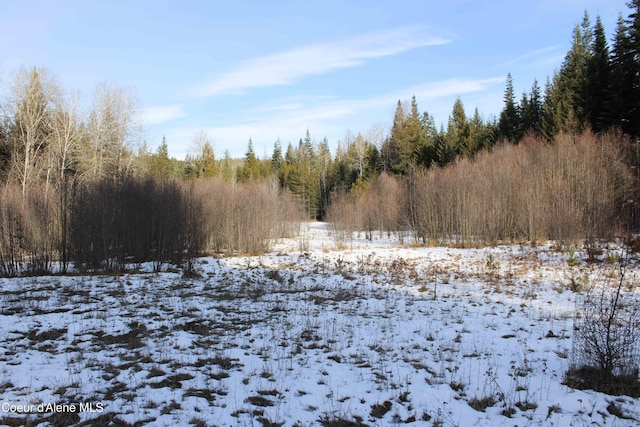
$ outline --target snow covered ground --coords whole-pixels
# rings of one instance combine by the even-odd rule
[[[394,236],[351,240],[339,251],[322,223],[308,223],[299,238],[279,242],[272,253],[260,257],[202,258],[196,264],[202,278],[184,278],[179,271],[135,273],[118,276],[79,276],[2,279],[0,283],[0,425],[64,425],[367,426],[417,425],[434,426],[627,426],[640,424],[640,405],[636,399],[575,390],[561,384],[571,359],[573,324],[577,295],[569,289],[571,283],[591,284],[606,278],[603,264],[567,264],[568,255],[549,247],[507,246],[479,249],[461,249],[402,246]],[[630,283],[637,283],[640,273],[637,268],[626,275]]]

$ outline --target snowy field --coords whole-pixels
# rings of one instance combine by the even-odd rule
[[[480,249],[461,249],[402,246],[395,237],[353,238],[339,251],[322,223],[308,223],[298,238],[277,243],[272,253],[260,257],[203,258],[196,261],[201,278],[185,278],[179,270],[156,273],[146,271],[118,276],[79,276],[0,279],[0,424],[8,425],[309,426],[627,426],[640,424],[640,404],[636,399],[571,389],[561,383],[571,360],[573,325],[577,294],[569,289],[572,283],[589,285],[607,277],[606,264],[567,263],[570,255],[548,247],[508,246]],[[628,283],[637,283],[640,273],[637,268],[627,274]]]

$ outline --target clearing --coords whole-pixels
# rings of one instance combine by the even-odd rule
[[[64,276],[0,279],[0,425],[48,425],[347,426],[433,425],[438,426],[590,425],[623,426],[640,424],[640,406],[637,399],[573,389],[561,384],[570,363],[577,294],[570,287],[591,285],[607,278],[607,263],[586,264],[582,252],[564,253],[547,246],[533,247],[517,245],[478,249],[414,247],[400,245],[395,237],[375,237],[373,241],[355,238],[339,251],[322,223],[308,223],[299,238],[278,242],[273,252],[259,257],[198,258],[196,268],[201,277],[184,277],[179,271],[156,273],[146,271],[118,276]],[[640,270],[636,266],[626,274],[630,289],[638,281]]]

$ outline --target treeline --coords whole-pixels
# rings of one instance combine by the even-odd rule
[[[227,253],[257,253],[265,251],[273,240],[297,231],[293,225],[303,217],[288,192],[267,181],[230,182],[205,175],[212,165],[201,158],[197,166],[203,175],[202,179],[178,180],[171,170],[173,164],[165,155],[150,155],[140,143],[135,104],[128,90],[101,85],[97,90],[90,111],[84,114],[77,112],[78,98],[63,93],[56,81],[43,69],[21,69],[16,76],[8,99],[4,102],[0,136],[0,275],[5,276],[67,272],[71,266],[77,271],[112,272],[138,267],[145,262],[152,262],[157,271],[167,263],[192,265],[192,259],[210,249]]]
[[[598,136],[589,130],[579,134],[558,134],[550,144],[539,136],[526,136],[518,145],[502,144],[491,151],[479,153],[473,161],[462,157],[447,168],[411,169],[405,179],[383,173],[361,190],[346,194],[329,208],[328,217],[332,224],[337,243],[344,243],[355,232],[364,232],[367,238],[372,238],[375,231],[393,233],[409,230],[422,244],[452,244],[464,247],[499,243],[555,241],[560,245],[575,244],[583,238],[590,255],[596,254],[600,239],[608,239],[621,234],[631,226],[638,189],[631,165],[637,162],[637,144],[632,144],[628,137],[614,130]]]

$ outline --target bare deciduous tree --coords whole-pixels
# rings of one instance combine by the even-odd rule
[[[231,183],[219,178],[195,180],[191,191],[194,198],[202,205],[203,231],[205,246],[217,252],[230,253],[261,253],[267,250],[273,241],[296,232],[297,226],[291,226],[302,219],[301,211],[289,193],[280,191],[275,181],[269,182]]]
[[[626,394],[637,397],[640,393],[640,384],[638,377],[640,350],[638,342],[640,338],[640,304],[636,293],[627,291],[626,275],[628,267],[628,253],[625,252],[605,273],[607,275],[599,286],[595,286],[581,297],[578,308],[580,314],[575,323],[574,347],[572,365],[565,377],[566,384],[579,389],[593,389],[611,394]]]
[[[30,185],[37,180],[41,162],[50,139],[55,98],[58,96],[59,91],[56,83],[45,69],[35,69],[27,70],[23,68],[18,72],[11,92],[10,113],[12,120],[9,136],[9,143],[12,160],[10,174],[20,185],[23,196],[27,195]]]
[[[108,177],[117,181],[130,171],[133,163],[133,150],[139,127],[137,120],[134,97],[130,90],[115,87],[105,84],[100,84],[96,90],[87,128],[87,134],[79,157],[82,180],[97,180]]]

